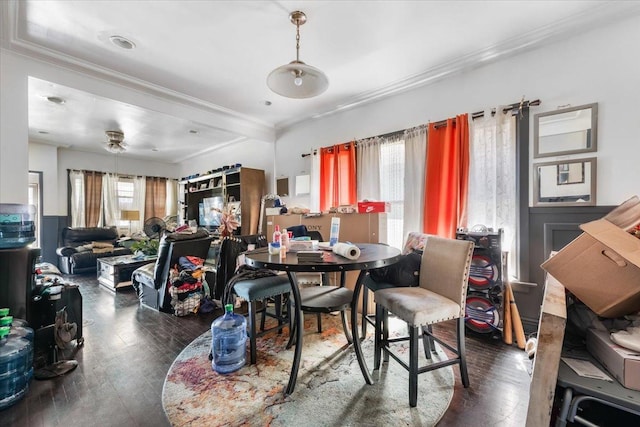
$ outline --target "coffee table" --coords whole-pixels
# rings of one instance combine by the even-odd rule
[[[140,258],[133,255],[124,255],[120,256],[97,258],[97,278],[99,283],[110,290],[115,291],[120,288],[127,287],[132,285],[131,279],[133,271],[142,266],[156,261],[157,256],[145,256]]]

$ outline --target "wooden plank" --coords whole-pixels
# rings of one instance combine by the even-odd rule
[[[564,286],[552,276],[547,274],[545,284],[545,293],[538,328],[538,343],[534,360],[526,425],[528,427],[549,427],[552,409],[566,323],[566,303]]]

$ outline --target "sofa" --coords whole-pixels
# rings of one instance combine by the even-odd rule
[[[133,254],[129,248],[117,246],[118,233],[116,227],[66,227],[62,230],[60,242],[61,246],[57,248],[56,252],[59,257],[59,267],[62,272],[66,274],[80,274],[96,272],[98,258]]]
[[[132,275],[132,284],[138,296],[140,304],[157,310],[169,313],[173,312],[167,286],[171,267],[177,263],[179,258],[185,256],[195,256],[206,260],[213,238],[205,228],[199,228],[194,234],[165,233],[160,240],[157,259],[155,263],[145,265],[135,270]]]

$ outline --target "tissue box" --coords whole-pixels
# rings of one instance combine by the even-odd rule
[[[281,207],[273,207],[271,208],[265,208],[265,214],[268,216],[279,215],[281,210]]]
[[[587,223],[580,226],[584,233],[566,246],[555,255],[542,264],[542,268],[552,275],[579,299],[598,315],[613,318],[640,311],[640,240],[627,231],[640,221],[640,199],[634,197],[615,209],[602,219]]]
[[[368,201],[364,202],[357,202],[358,209],[358,213],[381,213],[390,212],[390,203],[386,202],[376,201]]]
[[[591,355],[603,365],[624,387],[635,390],[640,390],[640,356],[634,351],[619,346],[610,340],[609,332],[592,329],[588,329],[586,339],[587,348]]]
[[[289,248],[287,248],[291,251],[310,251],[315,249],[314,246],[314,241],[310,240],[290,240],[289,243]],[[317,245],[318,241],[316,239],[315,243],[317,247]]]

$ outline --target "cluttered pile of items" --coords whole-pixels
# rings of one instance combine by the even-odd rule
[[[567,329],[565,338],[565,351],[573,349],[568,347],[584,347],[585,342],[588,354],[599,362],[626,388],[640,391],[640,199],[636,196],[626,201],[603,218],[579,226],[585,232],[541,265],[543,268],[563,285],[569,293],[569,304],[567,308]]]

